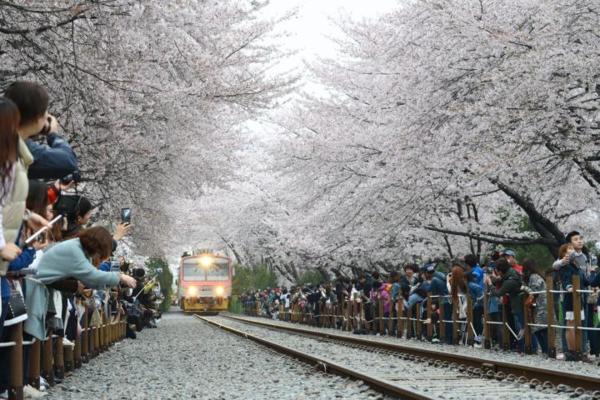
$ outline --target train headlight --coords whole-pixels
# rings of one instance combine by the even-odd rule
[[[213,258],[209,256],[202,256],[199,260],[200,265],[205,268],[208,268],[212,266],[213,262]]]
[[[187,288],[187,294],[190,296],[196,296],[198,292],[197,288],[192,286]]]
[[[219,286],[215,288],[215,290],[216,294],[220,296],[224,294],[224,290],[225,291],[223,287]]]

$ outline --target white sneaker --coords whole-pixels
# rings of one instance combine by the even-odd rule
[[[47,388],[50,387],[49,383],[42,377],[40,375],[39,380],[40,380],[39,383],[40,388],[45,387],[43,388]]]
[[[6,389],[5,391],[0,393],[0,399],[8,399],[9,397],[8,392]]]
[[[65,337],[63,339],[63,346],[75,348],[75,344]]]
[[[23,392],[24,398],[39,398],[44,397],[48,394],[40,391],[36,389],[29,385],[28,385],[23,388]]]
[[[480,344],[476,343],[474,343],[473,347],[476,348],[481,348],[482,346]]]

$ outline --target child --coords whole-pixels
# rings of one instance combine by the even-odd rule
[[[467,288],[468,294],[473,303],[473,328],[475,331],[475,347],[479,348],[482,340],[483,326],[482,320],[483,314],[483,299],[484,297],[483,290],[477,282],[477,277],[472,270],[465,273],[463,278]]]

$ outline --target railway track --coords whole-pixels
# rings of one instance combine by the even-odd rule
[[[483,371],[457,364],[439,361],[429,357],[412,357],[404,353],[370,346],[371,342],[359,344],[347,341],[346,337],[329,334],[327,336],[313,335],[311,331],[297,328],[295,330],[283,329],[278,325],[227,316],[226,317],[208,318],[197,316],[201,320],[219,328],[246,338],[285,354],[317,366],[324,371],[367,383],[372,388],[395,398],[410,399],[435,399],[439,398],[474,399],[510,399],[514,398],[547,399],[565,399],[571,396],[573,392],[558,393],[546,386],[530,387],[529,382],[517,377],[498,380],[495,373],[490,375]],[[290,340],[290,331],[295,338]]]
[[[431,363],[435,365],[448,367],[454,365],[458,366],[459,370],[478,376],[484,376],[490,379],[511,381],[516,380],[526,383],[531,387],[544,386],[562,392],[568,391],[580,395],[586,394],[595,399],[600,399],[600,378],[584,375],[502,361],[491,360],[453,353],[438,351],[379,341],[369,340],[358,337],[353,337],[291,326],[280,325],[254,319],[222,315],[222,317],[249,324],[277,329],[295,333],[333,340],[373,349],[377,349],[400,355],[405,359]]]

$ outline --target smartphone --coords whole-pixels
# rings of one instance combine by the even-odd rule
[[[121,222],[127,225],[129,225],[131,222],[131,209],[129,208],[122,208],[121,213]]]

